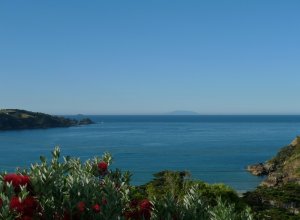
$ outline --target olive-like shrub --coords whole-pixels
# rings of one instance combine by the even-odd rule
[[[20,220],[33,220],[37,219],[46,220],[91,220],[96,219],[111,220],[148,220],[152,219],[163,220],[195,219],[214,220],[251,220],[252,216],[248,208],[237,211],[234,204],[230,203],[219,198],[214,206],[202,199],[202,193],[199,189],[199,185],[191,184],[182,188],[181,195],[176,197],[176,193],[167,193],[163,194],[159,197],[150,195],[146,193],[139,193],[136,186],[130,185],[130,180],[131,174],[128,172],[122,172],[118,169],[114,170],[108,169],[112,161],[111,155],[106,153],[100,158],[96,157],[83,163],[77,158],[66,157],[60,158],[60,148],[55,148],[52,154],[52,159],[48,161],[45,157],[40,157],[41,162],[31,165],[30,169],[21,170],[19,169],[13,174],[4,173],[0,175],[0,219],[11,220],[15,219]]]

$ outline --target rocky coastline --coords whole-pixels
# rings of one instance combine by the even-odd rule
[[[265,178],[257,189],[253,191],[244,194],[244,199],[258,215],[257,216],[258,219],[276,219],[280,220],[285,219],[300,219],[300,138],[298,135],[291,143],[280,150],[275,157],[263,163],[258,163],[247,167],[248,171],[257,176],[265,176]]]
[[[260,185],[267,186],[279,186],[288,183],[300,183],[300,137],[297,137],[288,145],[282,148],[277,154],[274,158],[263,163],[254,164],[247,167],[247,170],[254,175],[259,176],[266,176],[266,179]]]

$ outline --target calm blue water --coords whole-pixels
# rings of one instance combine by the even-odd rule
[[[275,154],[281,147],[290,143],[295,136],[300,134],[300,116],[89,116],[97,123],[92,125],[77,127],[52,129],[0,132],[0,169],[13,171],[16,166],[27,167],[33,162],[37,161],[40,155],[49,155],[54,146],[59,145],[62,150],[62,154],[80,157],[84,160],[107,151],[112,153],[114,160],[114,166],[126,170],[133,171],[133,184],[141,184],[151,179],[153,173],[166,169],[175,170],[186,170],[191,171],[193,177],[212,183],[224,182],[237,190],[249,190],[255,188],[262,179],[251,175],[244,170],[247,165],[267,160]]]

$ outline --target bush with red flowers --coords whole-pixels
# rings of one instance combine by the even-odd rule
[[[153,209],[153,206],[151,202],[147,199],[137,200],[138,199],[133,199],[130,203],[129,208],[125,211],[124,216],[125,214],[126,219],[138,220],[140,219],[149,220],[151,217],[151,213]]]
[[[129,184],[131,174],[128,172],[122,172],[117,169],[115,171],[109,170],[112,158],[109,154],[104,154],[102,158],[95,158],[82,163],[79,158],[63,157],[61,160],[60,153],[60,149],[56,148],[52,153],[52,157],[49,161],[45,158],[41,156],[41,163],[32,164],[30,170],[18,171],[17,173],[11,174],[0,174],[0,219],[11,220],[39,220],[75,220],[79,219],[92,220],[110,219],[129,220],[172,219],[202,219],[206,220],[215,219],[225,219],[229,216],[236,220],[245,219],[251,219],[251,214],[246,210],[237,213],[233,205],[220,201],[212,208],[202,200],[203,196],[197,188],[197,183],[191,184],[187,187],[182,187],[180,196],[174,194],[161,194],[161,196],[155,197],[143,190],[139,192],[138,187]]]
[[[37,201],[36,200],[36,199],[31,196],[27,196],[26,198],[22,200],[20,197],[15,196],[11,198],[10,203],[10,210],[13,211],[22,216],[28,216],[32,217],[38,210],[37,210],[39,206]]]
[[[32,165],[30,170],[19,171],[14,174],[7,174],[5,173],[0,176],[0,192],[1,202],[0,219],[23,219],[27,218],[51,220],[54,219],[105,219],[108,215],[113,219],[119,218],[122,214],[128,200],[129,184],[129,172],[122,173],[119,171],[109,171],[108,167],[111,162],[111,156],[107,153],[101,158],[95,158],[82,163],[78,158],[63,157],[63,160],[60,159],[60,151],[57,147],[52,153],[53,158],[49,161],[45,158],[41,156],[41,162]]]

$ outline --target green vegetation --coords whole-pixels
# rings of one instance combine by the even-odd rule
[[[276,220],[289,219],[293,220],[300,219],[299,210],[300,212],[300,185],[295,183],[289,183],[281,186],[275,187],[268,187],[264,186],[258,187],[255,191],[251,192],[247,192],[244,196],[244,201],[251,206],[251,207],[256,213],[256,217],[259,219],[272,219]]]
[[[297,137],[291,144],[281,149],[274,158],[264,163],[249,166],[248,170],[257,175],[267,175],[267,177],[255,191],[245,193],[242,198],[231,188],[223,184],[208,184],[201,181],[192,179],[190,173],[183,171],[164,171],[154,174],[153,180],[141,186],[134,186],[130,185],[131,174],[117,169],[113,171],[108,169],[112,159],[110,155],[106,154],[101,158],[95,158],[82,163],[80,159],[67,157],[60,159],[60,151],[57,147],[53,152],[53,158],[49,161],[41,156],[41,163],[32,165],[28,170],[19,170],[14,174],[3,173],[0,177],[0,219],[50,219],[88,219],[121,219],[144,220],[148,219],[167,220],[196,220],[200,219],[207,220],[295,220],[300,218],[300,137]],[[75,120],[22,110],[10,109],[8,110],[0,110],[0,130],[28,129],[41,128],[64,127],[89,124],[94,123],[89,119]]]
[[[162,220],[196,220],[200,219],[207,220],[293,220],[300,219],[300,186],[298,182],[291,178],[287,181],[281,181],[277,186],[260,186],[254,191],[245,193],[241,198],[233,189],[223,184],[209,184],[192,178],[189,172],[183,171],[164,171],[154,174],[153,180],[141,186],[134,186],[130,184],[131,173],[127,172],[122,172],[118,169],[114,170],[108,170],[113,158],[107,153],[101,158],[94,158],[83,163],[77,158],[65,157],[61,159],[60,151],[57,147],[52,153],[53,157],[50,161],[41,156],[41,163],[33,164],[29,170],[19,170],[14,174],[3,173],[0,177],[0,219],[61,219],[93,219]],[[277,164],[268,175],[281,175],[280,171],[284,171],[292,164],[298,164],[299,137],[292,144],[282,150],[271,160],[266,163]],[[293,166],[296,170],[290,169],[291,174],[299,170],[299,166]],[[21,117],[29,118],[28,114]]]
[[[47,114],[31,112],[29,111],[14,109],[4,109],[0,111],[0,130],[12,130],[29,129],[48,128],[63,127],[67,127],[79,125],[85,125],[94,123],[91,120],[86,118],[79,121],[73,119],[69,119],[62,117],[52,116]]]
[[[217,199],[230,203],[234,203],[237,207],[242,209],[246,207],[246,204],[242,202],[235,191],[228,186],[221,184],[208,184],[204,182],[197,180],[192,180],[190,173],[183,171],[161,171],[161,172],[154,174],[154,179],[148,183],[144,185],[138,187],[140,193],[149,198],[154,198],[159,199],[167,195],[171,195],[181,200],[189,190],[191,188],[192,188],[201,194],[202,199],[211,206],[215,206],[217,203]]]
[[[60,151],[57,147],[53,152],[51,161],[41,156],[41,163],[33,164],[29,170],[18,170],[13,174],[3,173],[0,177],[0,219],[12,220],[17,219],[23,220],[27,219],[64,220],[71,219],[75,220],[80,219],[90,220],[94,219],[117,220],[178,220],[249,220],[253,219],[249,208],[245,204],[241,205],[241,201],[234,191],[223,185],[209,185],[202,182],[194,181],[187,177],[187,172],[175,172],[167,171],[156,174],[156,178],[148,184],[138,187],[130,185],[130,173],[117,170],[109,170],[112,159],[110,155],[106,154],[101,158],[95,158],[82,163],[80,159],[68,157],[60,158]]]
[[[145,185],[135,187],[135,191],[134,198],[139,198],[146,197],[155,202],[155,204],[160,204],[157,208],[157,213],[164,213],[167,219],[172,219],[172,216],[181,216],[177,219],[251,219],[250,210],[247,205],[237,194],[233,189],[223,184],[208,184],[201,181],[191,179],[190,173],[183,171],[161,171],[161,172],[154,174],[154,179]],[[188,205],[189,209],[183,208]],[[194,206],[198,203],[197,207]]]
[[[269,173],[267,180],[264,182],[267,184],[272,184],[275,186],[280,185],[291,182],[299,182],[300,180],[300,172],[299,174],[300,166],[300,137],[296,137],[291,144],[283,148],[278,152],[276,156],[269,161],[265,162],[272,168]],[[276,181],[273,180],[275,179]]]

